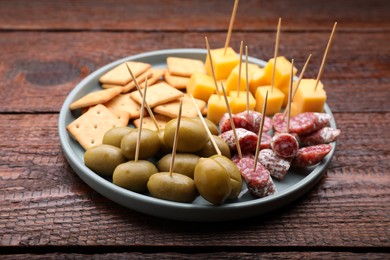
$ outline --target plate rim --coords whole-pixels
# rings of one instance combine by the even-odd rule
[[[205,49],[185,48],[179,49],[166,49],[146,52],[125,57],[114,61],[101,67],[90,74],[78,83],[70,92],[67,96],[61,108],[58,123],[58,132],[63,152],[69,164],[79,177],[94,190],[103,196],[127,208],[150,215],[175,220],[203,222],[227,221],[245,218],[266,213],[286,205],[295,200],[311,189],[322,177],[331,161],[336,149],[336,142],[331,143],[332,149],[319,165],[316,166],[309,174],[299,181],[285,189],[281,192],[267,197],[233,203],[229,203],[218,206],[175,202],[156,198],[124,189],[101,177],[85,166],[74,152],[70,144],[67,140],[70,136],[66,129],[66,114],[70,113],[69,106],[76,96],[92,79],[101,74],[126,61],[143,59],[160,55],[165,56],[177,54],[206,55],[207,51]],[[326,103],[324,111],[332,116],[331,126],[336,128],[336,125],[333,114],[328,105]],[[263,67],[266,63],[264,60],[252,57],[248,57],[248,61],[256,63]],[[128,205],[124,200],[130,198],[133,205]],[[241,214],[236,213],[239,208]],[[267,208],[256,208],[263,206]],[[142,204],[147,202],[147,206]],[[194,208],[196,211],[194,215]]]

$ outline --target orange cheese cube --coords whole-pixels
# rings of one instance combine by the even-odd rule
[[[271,83],[267,78],[265,74],[265,70],[262,68],[257,68],[253,70],[252,76],[250,80],[250,90],[253,95],[255,95],[257,87],[262,86],[270,85]]]
[[[215,76],[217,80],[226,79],[234,68],[239,62],[239,57],[234,50],[230,47],[228,47],[226,51],[226,54],[224,48],[216,49],[211,50],[210,52],[212,56],[212,59],[214,68]],[[208,54],[207,55],[205,65],[206,71],[208,75],[212,76],[212,73],[210,61]]]
[[[291,64],[285,57],[281,56],[280,55],[277,59],[275,73],[275,85],[273,86],[280,88],[280,89],[287,88],[288,91],[288,89],[290,80],[291,68]],[[268,62],[264,69],[265,73],[265,76],[270,83],[271,84],[274,65],[274,58],[273,58],[268,61]],[[293,75],[297,74],[297,70],[294,66],[293,71]]]
[[[207,119],[211,120],[213,123],[218,124],[225,113],[228,112],[224,97],[223,96],[219,96],[214,94],[215,95],[211,95],[208,101],[207,115]],[[231,98],[227,97],[229,105],[231,101]]]
[[[259,112],[262,112],[265,101],[266,93],[268,90],[268,99],[267,104],[266,115],[272,115],[281,111],[282,104],[285,97],[282,91],[281,91],[277,88],[274,87],[272,91],[271,90],[272,86],[264,86],[262,87],[258,87],[256,91],[255,100],[256,98],[256,103],[255,110]]]
[[[215,86],[214,81],[212,77],[208,75],[200,73],[193,73],[191,77],[187,84],[186,88],[188,95],[192,94],[194,98],[200,99],[206,102],[209,98],[215,91]]]
[[[247,102],[246,91],[240,91],[239,96],[237,91],[230,91],[230,93],[229,95],[231,99],[230,105],[231,111],[234,114],[240,113],[241,112],[246,111],[246,106]],[[249,108],[250,110],[254,110],[256,104],[256,100],[255,99],[251,93],[249,93]]]
[[[299,87],[294,98],[294,102],[296,105],[300,113],[307,112],[323,112],[324,106],[327,98],[325,90],[323,89],[323,85],[320,81],[315,91],[315,85],[316,79],[302,79]]]
[[[238,89],[238,85],[239,85],[239,90],[242,91],[246,91],[246,68],[245,64],[241,64],[241,72],[240,85],[238,83],[239,73],[239,63],[231,72],[226,81],[226,91],[229,96],[230,91],[237,91]],[[255,68],[258,68],[258,65],[252,64],[248,64],[248,82],[250,82],[252,75],[253,72]]]

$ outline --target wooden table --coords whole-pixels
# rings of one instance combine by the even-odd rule
[[[322,78],[328,97],[328,103],[342,132],[338,142],[336,154],[320,183],[304,196],[285,207],[267,214],[243,220],[224,223],[189,223],[157,218],[133,211],[118,205],[103,197],[86,185],[72,170],[64,157],[57,133],[59,110],[69,92],[86,76],[103,65],[127,56],[153,50],[177,48],[204,48],[204,35],[208,36],[212,47],[223,47],[233,5],[232,1],[68,1],[4,1],[0,2],[0,137],[0,254],[2,259],[91,258],[169,259],[230,258],[305,258],[378,259],[389,258],[390,234],[390,88],[390,2],[386,0],[270,1],[240,0],[232,37],[231,44],[237,51],[241,39],[249,46],[250,55],[267,60],[273,56],[277,18],[283,17],[279,54],[295,59],[297,67],[301,68],[309,53],[314,54],[305,76],[315,78],[334,20],[339,23]]]

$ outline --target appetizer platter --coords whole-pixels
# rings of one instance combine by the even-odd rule
[[[288,204],[310,190],[321,178],[331,160],[337,143],[333,142],[329,145],[333,148],[320,163],[310,167],[290,169],[282,181],[274,180],[277,191],[275,194],[261,198],[254,197],[247,189],[245,183],[239,195],[235,200],[229,201],[217,206],[210,203],[201,196],[197,196],[192,202],[186,203],[171,201],[153,197],[147,193],[140,193],[128,190],[112,183],[111,179],[100,176],[86,166],[84,162],[84,155],[85,151],[82,147],[69,133],[66,128],[81,114],[79,110],[69,110],[70,105],[87,94],[101,89],[99,79],[109,71],[121,64],[128,61],[144,62],[150,64],[154,68],[165,68],[167,64],[167,57],[173,57],[188,58],[202,61],[206,60],[207,50],[203,49],[174,49],[170,50],[163,50],[145,53],[121,59],[105,66],[92,73],[79,83],[71,92],[66,99],[61,110],[59,120],[59,136],[64,153],[69,163],[79,177],[96,191],[111,200],[126,207],[148,214],[160,217],[178,220],[193,221],[216,221],[240,219],[253,216],[271,211]],[[330,108],[325,104],[324,111],[330,118],[329,126],[335,129],[336,125]],[[248,62],[264,67],[267,62],[248,56]]]
[[[241,42],[239,56],[229,45],[233,23],[238,4],[236,0],[224,48],[211,49],[205,36],[206,49],[179,49],[155,51],[128,57],[109,64],[94,72],[78,84],[65,100],[59,116],[59,134],[62,147],[69,164],[85,182],[102,195],[122,205],[147,214],[176,220],[195,221],[216,221],[240,219],[271,211],[289,203],[305,193],[319,181],[331,160],[335,150],[335,141],[340,134],[330,109],[326,103],[326,93],[320,80],[325,62],[337,23],[335,23],[316,79],[302,79],[311,56],[310,54],[297,80],[294,61],[278,55],[281,17],[278,21],[274,57],[266,62],[249,56],[247,47]]]

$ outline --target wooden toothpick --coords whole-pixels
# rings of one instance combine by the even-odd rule
[[[147,77],[145,81],[145,86],[143,96],[141,107],[140,118],[140,122],[138,130],[138,134],[136,143],[135,160],[133,161],[137,162],[139,157],[140,143],[141,139],[141,135],[143,122],[144,112],[144,108],[146,100],[147,84]]]
[[[242,154],[241,149],[237,135],[236,130],[232,116],[231,109],[230,111],[230,106],[228,101],[225,89],[222,82],[221,81],[221,86],[223,93],[227,109],[229,117],[232,130],[234,136],[237,149],[238,154],[240,159],[242,159]]]
[[[324,55],[322,61],[319,71],[316,81],[314,90],[316,91],[317,87],[323,72],[324,66],[327,56],[329,50],[332,42],[334,33],[337,25],[337,22],[335,22],[329,39]]]
[[[268,90],[266,91],[265,102],[263,106],[262,114],[262,118],[259,131],[258,134],[258,138],[256,147],[254,167],[253,171],[255,171],[256,170],[259,153],[260,152],[261,142],[263,129],[265,118],[265,114],[267,105],[268,97]]]
[[[148,113],[156,127],[158,133],[160,133],[160,129],[157,121],[150,107],[146,101],[146,99],[144,104],[148,112]],[[142,99],[143,97],[143,95],[140,87],[137,80],[134,76],[130,68],[126,62],[126,64],[127,68],[132,78],[135,83],[135,85],[141,97]],[[146,78],[147,80],[147,75]]]
[[[288,109],[287,116],[287,133],[289,133],[290,124],[291,108],[292,94],[293,76],[294,63],[294,59],[292,59],[291,64],[290,81],[288,96],[288,100],[287,109]]]
[[[205,36],[206,47],[208,52],[208,57],[209,55],[211,69],[214,82],[216,90],[216,92],[218,96],[219,100],[220,98],[220,93],[218,87],[218,86],[215,74],[213,62],[211,53],[209,44],[207,36]]]
[[[248,46],[245,46],[245,52],[246,60],[245,58],[246,72],[246,110],[249,115],[250,106],[249,97],[249,84],[248,67]]]
[[[274,56],[274,65],[271,80],[271,92],[272,94],[275,83],[275,73],[276,69],[277,59],[279,45],[280,31],[281,23],[281,19],[280,17],[278,21],[277,32],[275,45]]]
[[[295,96],[300,85],[301,81],[302,80],[306,69],[312,55],[313,54],[310,54],[307,59],[304,65],[297,81],[296,87],[295,87],[292,95],[291,102],[293,102]],[[285,109],[283,113],[283,119],[284,119],[287,113],[287,109]]]
[[[221,152],[214,139],[212,134],[207,126],[207,125],[199,108],[194,98],[191,93],[191,95],[190,95],[197,112],[198,116],[200,119],[202,123],[202,124],[206,131],[212,144],[218,155],[221,155]]]
[[[174,165],[176,153],[176,150],[178,141],[179,133],[181,118],[182,111],[183,97],[181,97],[180,100],[179,110],[177,118],[177,123],[175,132],[174,139],[173,147],[171,160],[169,173],[171,177],[172,176]]]
[[[232,31],[235,18],[238,6],[238,4],[239,0],[235,0],[235,1],[231,17],[228,32],[227,37],[225,42],[224,51],[224,55],[226,55],[226,51],[229,45]]]
[[[237,94],[237,98],[239,98],[240,93],[241,74],[242,63],[243,47],[243,41],[241,41],[240,44],[239,62],[239,70],[238,79]]]

